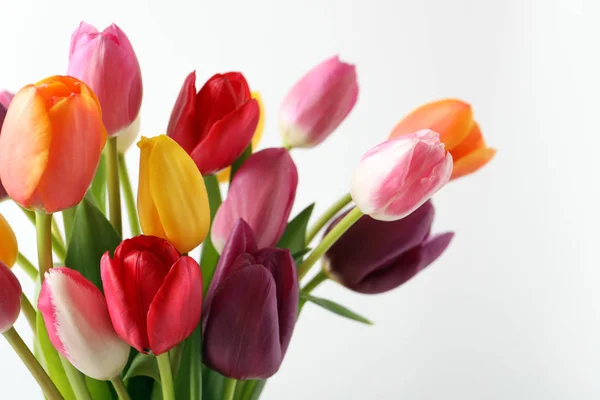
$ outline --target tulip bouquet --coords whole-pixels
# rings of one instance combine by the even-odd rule
[[[18,251],[17,238],[4,218],[0,216],[0,330],[24,362],[48,399],[149,399],[258,400],[267,379],[279,370],[303,306],[308,302],[355,321],[369,324],[369,320],[330,300],[312,296],[311,291],[328,278],[359,293],[378,294],[398,287],[436,260],[450,243],[453,233],[431,234],[434,209],[429,199],[449,181],[477,170],[494,156],[494,150],[486,146],[469,104],[452,98],[423,105],[402,120],[383,143],[367,151],[356,167],[347,193],[311,224],[313,204],[291,218],[298,178],[292,151],[319,145],[338,127],[355,106],[359,90],[354,67],[333,57],[317,65],[295,84],[279,108],[282,147],[255,151],[262,132],[264,112],[259,95],[251,91],[244,75],[235,71],[214,75],[197,90],[194,71],[185,79],[164,134],[139,140],[140,161],[137,200],[134,196],[123,154],[138,135],[142,90],[141,69],[128,37],[114,24],[101,32],[83,22],[72,35],[67,75],[50,77],[25,86],[14,95],[4,91],[0,96],[0,162],[1,196],[17,203],[36,225],[38,254],[37,267]],[[26,296],[11,269],[16,262],[38,285],[33,297]],[[12,326],[22,311],[31,327],[34,339],[27,345]],[[132,237],[123,237],[121,208],[123,203]],[[199,257],[189,253],[200,247]]]

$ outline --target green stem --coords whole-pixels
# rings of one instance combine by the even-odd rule
[[[121,237],[122,233],[121,206],[119,176],[119,169],[117,145],[117,137],[108,138],[106,155],[107,177],[108,192],[109,198],[109,209],[110,221],[117,232]]]
[[[357,207],[355,207],[332,229],[314,249],[299,267],[298,270],[298,282],[308,273],[310,269],[341,236],[348,229],[364,215]]]
[[[285,143],[282,147],[288,151],[288,152],[292,150],[290,149],[294,148],[290,145],[286,144]]]
[[[161,384],[163,397],[163,400],[175,400],[173,378],[170,360],[168,351],[164,353],[156,356],[157,361],[161,380]]]
[[[61,361],[66,375],[77,400],[94,400],[90,394],[86,384],[84,375],[78,370],[66,359],[62,356],[60,356]]]
[[[3,333],[4,336],[26,366],[41,388],[45,396],[49,400],[62,400],[63,398],[58,390],[50,378],[14,328],[11,328]]]
[[[36,211],[36,227],[37,239],[38,261],[40,282],[43,282],[46,272],[53,267],[52,257],[51,232],[51,228],[52,214],[47,214],[43,211]]]
[[[65,243],[63,239],[57,223],[54,217],[52,219],[52,234],[55,239],[59,245],[63,248],[66,248]]]
[[[119,171],[119,175],[122,188],[129,221],[130,229],[133,237],[141,234],[135,198],[133,194],[132,188],[127,168],[125,157],[123,153],[118,154]]]
[[[20,251],[17,258],[17,263],[20,265],[23,270],[31,279],[35,281],[38,277],[38,271],[31,261],[24,256]]]
[[[24,293],[22,293],[21,300],[21,310],[31,328],[35,337],[36,331],[36,312],[34,308],[29,300]]]
[[[52,247],[57,256],[60,260],[64,260],[66,253],[65,247],[61,243],[62,238],[60,239],[53,234],[51,239]],[[36,212],[20,207],[26,215],[29,220],[36,226],[36,220],[37,210]]]
[[[325,225],[340,211],[348,204],[350,203],[352,199],[350,194],[346,194],[335,203],[327,209],[323,215],[312,225],[308,232],[306,236],[306,245],[308,245]]]
[[[303,292],[308,293],[312,292],[315,288],[328,279],[328,278],[323,271],[321,271],[306,284],[302,289]]]
[[[111,384],[112,383],[117,393],[120,400],[131,400],[131,399],[123,382],[120,376],[118,376],[112,379],[111,380]]]
[[[238,380],[230,378],[225,381],[224,385],[223,394],[223,400],[233,400],[235,392],[237,381]]]

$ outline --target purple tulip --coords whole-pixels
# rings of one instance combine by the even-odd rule
[[[244,220],[239,220],[228,239],[217,266],[214,277],[205,299],[203,313],[203,355],[205,364],[225,376],[237,379],[265,379],[276,373],[280,366],[292,336],[297,314],[299,289],[295,265],[288,249],[267,248],[259,249],[250,226]]]
[[[405,283],[438,258],[448,246],[455,233],[451,232],[430,236],[431,227],[434,217],[434,208],[429,200],[408,216],[400,220],[385,222],[364,216],[346,231],[324,256],[324,268],[330,276],[344,286],[354,291],[367,294],[377,294],[391,290]],[[343,214],[328,227],[327,232],[341,220]]]

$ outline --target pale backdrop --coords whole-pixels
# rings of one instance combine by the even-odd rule
[[[412,108],[426,101],[451,95],[470,101],[488,142],[499,150],[493,162],[475,175],[452,183],[434,198],[438,211],[435,227],[439,230],[454,230],[458,233],[448,252],[428,270],[393,293],[373,297],[357,295],[328,283],[315,292],[345,304],[375,321],[374,327],[361,326],[308,305],[298,326],[281,372],[268,384],[264,399],[411,399],[435,400],[442,399],[596,399],[600,397],[600,274],[597,257],[600,194],[598,172],[600,64],[600,5],[597,0],[363,0],[118,1],[0,0],[0,87],[15,89],[46,76],[66,72],[69,37],[81,19],[102,27],[114,20],[128,33],[142,65],[145,92],[142,113],[142,134],[153,135],[164,132],[173,103],[186,74],[196,68],[201,82],[217,71],[241,70],[264,98],[267,116],[263,147],[279,145],[276,116],[279,103],[294,80],[315,63],[335,53],[357,65],[361,91],[357,107],[336,134],[315,150],[292,152],[301,174],[296,211],[316,199],[318,213],[348,189],[351,170],[364,151],[384,139],[396,121]],[[5,342],[0,340],[0,399],[41,398],[32,379]],[[34,258],[33,229],[12,204],[2,203],[0,210],[14,226],[24,253]],[[137,169],[138,154],[135,148],[126,157],[132,171]],[[21,318],[16,327],[24,334],[28,328]]]

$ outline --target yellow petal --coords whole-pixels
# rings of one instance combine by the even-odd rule
[[[457,160],[455,160],[451,177],[451,180],[461,177],[474,172],[480,168],[492,159],[496,152],[496,150],[488,147],[478,149],[471,153]]]
[[[150,192],[166,237],[181,253],[187,253],[202,243],[207,236],[210,224],[210,212],[207,194],[203,178],[196,165],[189,155],[173,140],[164,134],[156,138],[150,139],[155,141],[149,160],[150,171],[149,178]]]
[[[12,229],[4,217],[0,213],[0,262],[1,262],[10,268],[14,265],[17,259],[18,253],[18,246],[17,242],[16,237]]]
[[[162,225],[151,194],[150,183],[150,159],[152,151],[155,145],[155,140],[142,137],[138,144],[140,151],[140,157],[139,178],[137,204],[138,204],[138,213],[143,234],[166,238]]]

